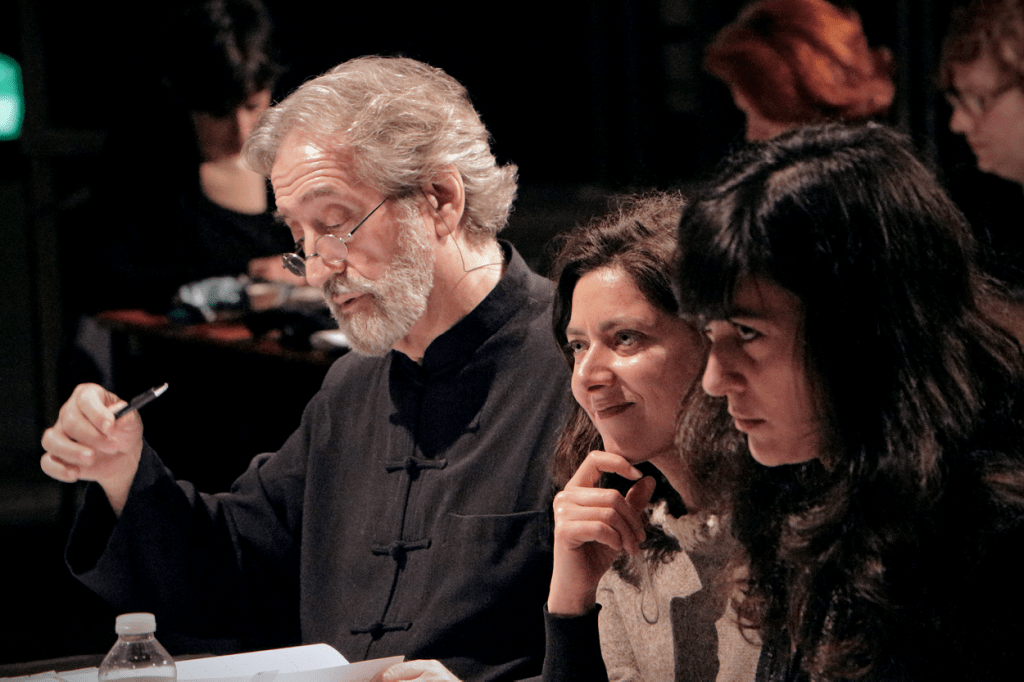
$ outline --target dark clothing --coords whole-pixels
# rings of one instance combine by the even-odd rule
[[[599,629],[599,620],[600,604],[595,604],[593,608],[583,615],[575,616],[559,616],[550,614],[545,605],[544,610],[546,633],[546,650],[542,678],[543,682],[598,682],[608,680],[608,675],[601,651]]]
[[[171,309],[173,297],[181,285],[215,276],[234,276],[247,272],[249,260],[291,251],[294,245],[288,230],[273,219],[273,196],[268,185],[267,212],[256,214],[239,213],[211,202],[202,189],[199,171],[202,160],[190,114],[168,98],[162,88],[142,86],[132,91],[131,109],[125,108],[124,118],[113,124],[103,153],[88,180],[89,201],[60,218],[62,269],[68,319],[73,322],[79,315],[120,308],[142,308],[161,314]],[[148,112],[139,118],[138,111]]]
[[[860,681],[899,682],[938,680],[1019,680],[1024,666],[1021,644],[1024,638],[1020,615],[1024,606],[1024,597],[1019,589],[1020,553],[1024,543],[1024,511],[993,496],[972,471],[961,471],[947,479],[946,492],[930,520],[916,523],[920,531],[918,546],[903,549],[899,557],[885,563],[892,603],[899,609],[879,644],[881,649],[875,669]],[[810,679],[800,668],[800,652],[790,658],[788,638],[766,636],[757,678],[761,682],[796,682]],[[969,458],[980,465],[989,453],[973,453]]]
[[[463,679],[516,679],[539,673],[544,647],[542,609],[550,582],[552,521],[549,458],[570,398],[567,366],[550,333],[551,283],[530,272],[520,256],[506,245],[508,266],[500,282],[476,309],[429,345],[420,366],[398,351],[378,359],[349,353],[333,365],[321,390],[306,407],[300,427],[277,453],[260,455],[225,495],[200,495],[187,483],[176,483],[148,446],[117,525],[100,489],[91,488],[70,539],[66,558],[75,575],[119,609],[155,611],[159,626],[206,636],[241,635],[246,646],[279,646],[293,641],[330,643],[351,661],[403,654],[409,659],[437,658]]]
[[[162,314],[170,310],[175,294],[182,285],[211,277],[240,275],[247,272],[250,260],[291,251],[294,245],[287,230],[275,222],[270,211],[257,214],[240,213],[214,204],[198,185],[198,166],[190,170],[195,178],[194,186],[181,186],[176,194],[155,192],[153,205],[145,215],[130,210],[127,217],[114,221],[103,219],[108,210],[101,205],[86,207],[81,226],[85,232],[72,242],[74,251],[68,257],[77,263],[68,269],[74,276],[68,291],[74,312],[90,314],[109,309],[140,308]]]
[[[977,170],[971,157],[969,167],[958,167],[950,174],[948,185],[951,196],[970,222],[979,247],[978,258],[983,271],[1001,281],[1017,299],[1024,297],[1024,233],[1021,229],[1024,212],[1024,191],[1020,184]]]
[[[251,259],[276,255],[293,250],[294,245],[287,229],[275,221],[270,210],[257,214],[240,213],[211,202],[198,186],[186,188],[176,196],[166,198],[170,203],[144,231],[139,224],[124,223],[110,228],[104,239],[108,260],[104,269],[110,287],[98,293],[94,303],[104,309],[119,308],[144,308],[161,314],[169,309],[177,291],[182,285],[212,277],[246,274]],[[268,207],[273,207],[273,197],[268,195]],[[118,287],[119,282],[128,283],[129,287]]]

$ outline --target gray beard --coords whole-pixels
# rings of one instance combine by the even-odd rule
[[[433,260],[430,243],[422,232],[422,225],[404,222],[398,245],[398,253],[380,279],[372,282],[356,274],[349,268],[329,279],[323,286],[324,296],[331,313],[353,350],[364,355],[381,356],[387,354],[402,339],[406,337],[413,326],[426,311],[428,298],[433,286]],[[370,294],[370,311],[344,313],[333,302],[333,297],[347,293]]]

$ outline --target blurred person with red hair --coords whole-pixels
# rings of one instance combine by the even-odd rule
[[[841,9],[823,0],[759,0],[747,6],[735,21],[719,32],[706,51],[704,65],[706,70],[726,83],[738,108],[745,113],[747,120],[746,139],[751,141],[768,139],[797,126],[834,120],[847,121],[866,120],[887,112],[896,91],[892,79],[892,53],[886,48],[869,48],[858,14],[850,9]]]

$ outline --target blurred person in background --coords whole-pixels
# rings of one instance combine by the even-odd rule
[[[1024,3],[1020,0],[977,0],[966,6],[956,9],[943,43],[938,78],[951,107],[950,130],[963,136],[973,152],[978,169],[990,176],[973,178],[972,173],[954,168],[950,178],[951,192],[970,219],[977,235],[985,247],[983,262],[985,269],[1006,284],[1011,298],[1018,303],[1024,298],[1024,241],[1022,213],[1024,209],[1024,96]],[[1016,314],[1021,330],[1016,334],[1024,339],[1024,315]]]
[[[242,144],[264,110],[270,105],[274,86],[283,68],[276,61],[270,16],[259,0],[199,0],[148,9],[154,19],[150,49],[138,59],[139,80],[113,123],[89,203],[67,223],[63,256],[69,303],[74,313],[90,314],[110,308],[142,308],[158,313],[167,312],[180,285],[216,276],[234,276],[249,272],[272,278],[291,278],[273,255],[289,251],[292,243],[272,218],[273,200],[266,179],[246,166],[241,157]]]
[[[976,157],[979,169],[1002,177],[1024,187],[1024,3],[1020,0],[978,0],[955,11],[950,29],[944,40],[939,73],[940,83],[952,108],[949,124],[951,130],[965,137]]]
[[[850,9],[841,9],[824,0],[760,0],[745,7],[735,21],[722,29],[706,50],[704,68],[729,86],[735,105],[746,115],[746,139],[750,141],[764,140],[797,126],[832,121],[862,121],[884,115],[892,103],[895,91],[891,51],[886,48],[869,48],[858,14]]]

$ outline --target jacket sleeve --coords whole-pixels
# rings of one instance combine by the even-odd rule
[[[65,560],[74,575],[118,611],[153,611],[162,633],[178,633],[185,639],[235,638],[252,647],[264,642],[298,641],[298,561],[307,437],[302,426],[278,453],[258,455],[226,494],[209,495],[200,493],[189,483],[176,481],[147,443],[121,517],[116,519],[100,486],[90,484],[68,541]]]
[[[591,611],[579,616],[560,616],[550,614],[544,606],[546,637],[546,648],[542,676],[543,682],[605,682],[608,678],[601,652],[601,647],[598,629],[598,613],[601,607],[597,604]]]

